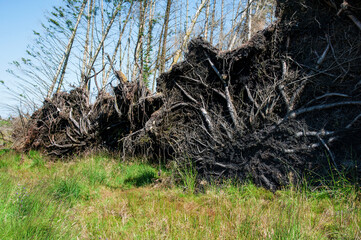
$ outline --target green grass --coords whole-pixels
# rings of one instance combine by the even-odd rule
[[[157,167],[147,164],[139,160],[124,162],[105,155],[95,155],[84,158],[77,158],[68,162],[55,162],[34,151],[24,154],[19,154],[9,150],[0,152],[0,239],[222,239],[361,239],[361,210],[360,189],[351,185],[344,179],[335,176],[331,182],[323,181],[317,190],[305,183],[300,186],[291,186],[273,193],[250,183],[238,185],[231,181],[222,183],[222,188],[205,182],[201,192],[195,190],[196,183],[194,168],[188,165],[175,174],[180,177],[180,184],[176,184],[171,179],[172,172],[163,172],[159,180]]]
[[[64,207],[60,204],[47,197],[39,188],[20,184],[15,178],[9,178],[8,175],[1,172],[0,177],[0,239],[65,239],[72,236],[71,229],[64,225],[68,218],[69,217]]]
[[[51,196],[58,200],[66,200],[71,202],[74,201],[81,199],[88,200],[89,198],[89,192],[86,185],[85,185],[79,180],[74,177],[67,177],[63,179],[57,179],[53,182],[49,192]]]
[[[11,121],[9,120],[0,119],[0,127],[5,126],[11,126]]]
[[[128,189],[132,187],[139,187],[151,184],[156,177],[156,169],[148,165],[141,163],[136,164],[119,164],[115,165],[111,173],[112,178],[109,182],[108,187]]]
[[[191,161],[187,162],[189,163],[178,164],[180,163],[175,163],[173,167],[173,171],[178,175],[187,192],[192,193],[194,193],[196,189],[197,183],[197,172],[195,167]]]
[[[13,125],[11,120],[6,120],[0,119],[0,147],[2,150],[0,150],[0,154],[2,154],[2,151],[5,148],[9,148],[11,145],[11,139],[12,129]]]

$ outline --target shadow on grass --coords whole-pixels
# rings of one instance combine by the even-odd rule
[[[154,171],[145,171],[135,176],[132,176],[125,179],[124,182],[125,185],[132,185],[138,187],[144,186],[152,183],[155,178],[156,178],[155,173]]]

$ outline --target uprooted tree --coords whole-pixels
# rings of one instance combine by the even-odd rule
[[[273,189],[299,179],[307,172],[315,172],[322,176],[331,165],[335,171],[348,170],[360,166],[361,142],[361,71],[360,67],[361,53],[361,25],[357,17],[361,15],[361,3],[357,1],[305,0],[301,1],[279,0],[277,4],[277,22],[256,34],[245,45],[230,51],[220,51],[201,38],[190,41],[184,61],[173,66],[170,71],[162,74],[157,81],[158,94],[151,94],[141,82],[127,83],[120,81],[111,94],[101,90],[94,104],[90,104],[86,91],[80,87],[68,93],[59,93],[44,101],[44,106],[34,113],[26,125],[27,131],[20,145],[21,149],[41,148],[52,154],[59,156],[97,147],[120,151],[122,156],[145,155],[154,159],[174,159],[180,163],[191,163],[195,165],[201,177],[214,179],[235,178],[240,180],[251,179],[257,184]]]

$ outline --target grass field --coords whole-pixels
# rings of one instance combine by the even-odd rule
[[[221,188],[207,184],[201,192],[194,192],[194,175],[192,170],[178,175],[183,176],[183,183],[174,184],[172,171],[163,170],[159,178],[157,168],[138,160],[123,162],[105,155],[95,155],[64,162],[51,162],[36,151],[32,151],[27,154],[21,154],[8,150],[0,150],[0,239],[178,239],[361,239],[361,211],[360,190],[344,181],[335,181],[317,189],[306,186],[292,186],[273,193],[249,183],[238,186],[230,183],[224,183]]]

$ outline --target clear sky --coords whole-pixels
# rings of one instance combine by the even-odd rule
[[[26,56],[25,51],[28,44],[32,43],[33,35],[33,30],[36,30],[40,31],[41,23],[45,21],[45,13],[51,11],[52,7],[60,4],[61,0],[0,0],[0,80],[4,81],[6,85],[13,86],[14,78],[5,71],[10,67],[9,63],[15,60],[19,60],[23,57]],[[12,112],[3,105],[6,104],[11,104],[11,100],[9,96],[4,93],[4,86],[0,83],[0,117],[7,117]]]

